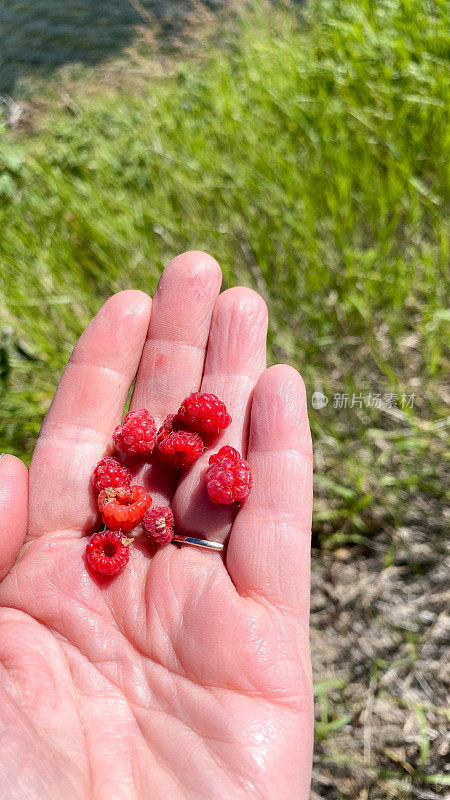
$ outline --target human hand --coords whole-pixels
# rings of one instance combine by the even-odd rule
[[[216,262],[202,252],[182,254],[165,268],[153,301],[141,291],[123,291],[108,300],[78,341],[43,425],[30,467],[28,496],[26,467],[9,455],[0,460],[0,615],[0,783],[2,800],[146,800],[239,800],[306,800],[309,794],[313,708],[308,636],[312,455],[303,382],[297,372],[286,365],[265,369],[266,307],[260,296],[245,287],[219,293],[222,275]],[[100,528],[90,484],[91,471],[110,446],[112,429],[118,424],[137,370],[131,408],[147,407],[159,423],[196,389],[217,394],[226,404],[234,421],[219,440],[247,454],[254,477],[254,489],[233,520],[231,507],[214,506],[207,498],[202,478],[209,453],[181,476],[155,463],[137,465],[138,478],[151,494],[155,505],[171,503],[179,531],[221,541],[230,535],[226,556],[171,544],[158,550],[151,559],[145,544],[132,545],[128,567],[113,580],[95,580],[84,567],[85,534]]]

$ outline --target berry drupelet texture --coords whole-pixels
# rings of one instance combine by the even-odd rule
[[[118,426],[113,433],[113,439],[117,449],[132,455],[143,454],[148,454],[152,451],[156,441],[156,427],[154,419],[146,409],[142,409],[135,412],[128,412],[124,417],[123,424]]]
[[[238,451],[230,446],[225,446],[209,458],[209,466],[206,472],[206,483],[209,496],[212,501],[219,504],[227,504],[245,501],[250,493],[253,482],[250,466],[247,461],[242,458]]]
[[[129,558],[129,545],[140,529],[129,533],[142,524],[142,530],[155,545],[164,546],[172,541],[175,534],[173,513],[168,506],[152,507],[152,499],[142,486],[131,485],[133,473],[116,458],[107,455],[96,466],[92,474],[92,484],[98,495],[98,506],[107,529],[92,536],[86,548],[86,563],[100,575],[115,575],[124,568]],[[117,449],[131,455],[148,455],[155,451],[161,460],[175,469],[190,467],[199,459],[204,450],[203,437],[216,435],[229,426],[232,421],[224,403],[214,394],[194,392],[185,399],[176,414],[169,414],[157,432],[154,419],[146,409],[125,414],[122,424],[114,430],[113,439]],[[208,495],[214,503],[225,504],[244,501],[250,493],[253,481],[249,465],[233,447],[226,445],[210,457],[206,477]]]
[[[92,482],[95,489],[98,492],[109,487],[113,487],[126,486],[130,485],[132,478],[131,472],[114,457],[107,456],[100,461],[96,466],[92,475]]]
[[[161,426],[158,430],[156,440],[156,448],[172,433],[181,429],[184,429],[184,427],[176,414],[170,414],[165,420]]]
[[[112,530],[130,531],[139,524],[150,507],[152,503],[152,499],[141,486],[128,486],[130,487],[108,488],[101,491],[98,498],[98,506],[103,518],[105,525]]]
[[[166,545],[172,541],[174,534],[174,519],[172,511],[169,507],[153,507],[145,515],[142,522],[143,529],[147,536],[157,545]]]
[[[184,431],[175,431],[166,436],[158,445],[158,452],[162,460],[166,463],[175,468],[182,468],[189,467],[197,461],[204,449],[203,441],[197,433]]]
[[[178,412],[178,416],[183,423],[190,428],[201,434],[216,434],[229,426],[232,420],[227,411],[225,404],[213,394],[194,392],[184,400]]]
[[[121,534],[118,531],[106,530],[93,534],[88,543],[86,549],[86,560],[89,566],[98,574],[110,576],[117,574],[124,568],[128,561],[129,557],[129,548],[123,542]]]

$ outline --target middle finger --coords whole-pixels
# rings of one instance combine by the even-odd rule
[[[151,320],[140,363],[130,409],[147,408],[155,418],[158,428],[169,413],[175,413],[184,398],[192,391],[198,391],[202,376],[213,307],[220,290],[222,278],[220,267],[212,257],[200,251],[191,251],[178,256],[169,263],[162,274],[153,301]],[[154,505],[167,504],[172,498],[179,472],[166,467],[158,460],[149,465],[138,460],[136,466],[146,488],[152,495]]]

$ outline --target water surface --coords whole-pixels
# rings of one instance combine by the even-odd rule
[[[27,76],[50,75],[58,66],[76,62],[95,64],[117,53],[131,42],[139,25],[150,23],[144,12],[150,12],[159,21],[164,20],[162,35],[169,32],[170,27],[180,23],[190,6],[189,0],[102,0],[0,0],[0,92],[13,94],[19,80]],[[216,0],[210,0],[206,4],[213,8],[224,4]]]

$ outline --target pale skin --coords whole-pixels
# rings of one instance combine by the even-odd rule
[[[267,306],[253,290],[235,287],[220,294],[221,274],[217,262],[203,252],[181,254],[165,268],[154,298],[136,290],[118,293],[105,303],[77,343],[40,432],[29,473],[20,460],[5,454],[0,461],[0,777],[1,800],[286,800],[308,800],[311,768],[313,704],[308,636],[310,532],[312,497],[312,453],[303,380],[291,366],[266,367]],[[98,580],[87,571],[83,557],[88,534],[101,528],[89,479],[94,465],[111,447],[111,431],[119,424],[130,385],[137,376],[130,409],[149,408],[159,425],[192,390],[213,392],[225,401],[234,422],[190,470],[180,474],[157,465],[134,464],[137,479],[151,492],[155,506],[171,503],[179,531],[229,543],[225,556],[170,544],[152,555],[144,540],[132,545],[129,564],[117,578]],[[227,442],[247,456],[254,476],[254,490],[240,509],[213,505],[205,493],[203,477],[209,454]]]

